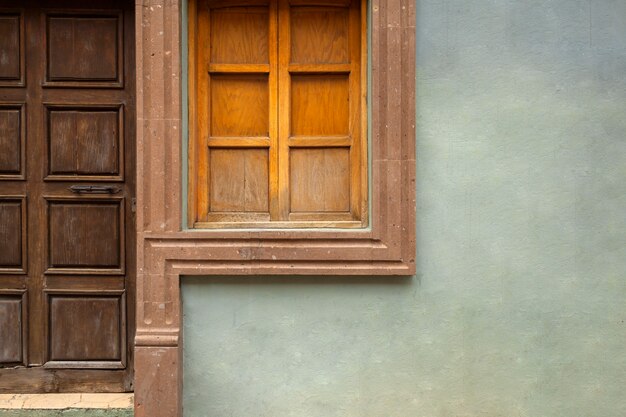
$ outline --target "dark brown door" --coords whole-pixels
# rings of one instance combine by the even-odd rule
[[[135,120],[134,79],[134,2],[114,0],[90,2],[80,0],[10,1],[0,0],[0,392],[116,392],[132,390],[132,353],[135,253],[134,194]]]

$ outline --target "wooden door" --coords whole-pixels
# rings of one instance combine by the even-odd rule
[[[134,194],[135,101],[134,96],[134,2],[117,0],[87,2],[79,0],[13,1],[0,0],[0,392],[120,392],[132,389],[132,353],[135,255]]]

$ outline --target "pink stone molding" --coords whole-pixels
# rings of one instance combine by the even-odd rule
[[[135,416],[140,417],[182,417],[182,353],[180,277],[190,275],[412,275],[415,267],[415,0],[371,0],[372,87],[370,92],[372,132],[372,209],[369,230],[338,230],[182,230],[182,149],[181,70],[181,40],[186,34],[181,34],[181,0],[136,0],[137,106],[137,289],[135,355]]]

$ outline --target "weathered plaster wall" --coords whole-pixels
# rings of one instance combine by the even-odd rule
[[[418,148],[418,276],[405,280],[322,278],[187,278],[183,281],[185,364],[185,408],[187,417],[296,417],[621,417],[626,416],[626,68],[626,2],[618,0],[417,0],[418,28]]]

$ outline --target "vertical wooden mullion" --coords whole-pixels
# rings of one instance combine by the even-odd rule
[[[278,220],[283,221],[289,220],[290,204],[290,183],[289,179],[290,175],[290,151],[289,147],[290,125],[290,100],[291,80],[289,69],[291,43],[290,34],[290,19],[289,0],[277,0],[278,4],[278,54],[279,58],[278,69],[278,92],[279,96],[278,107],[278,118],[279,122],[278,137],[278,158],[279,216]]]
[[[197,172],[196,177],[197,190],[196,195],[196,221],[206,221],[209,209],[209,152],[208,141],[210,128],[209,124],[210,106],[210,79],[208,68],[210,61],[210,12],[205,2],[200,2],[197,8],[197,39],[203,40],[197,43],[196,48],[197,56],[195,68],[198,80],[195,93],[197,108],[196,161]]]
[[[270,68],[269,73],[269,135],[270,139],[269,158],[269,202],[270,220],[275,221],[280,219],[280,210],[279,157],[279,108],[279,93],[278,52],[279,48],[278,41],[278,6],[277,1],[270,0],[269,5],[269,64]]]
[[[27,282],[28,312],[27,323],[22,324],[28,326],[28,366],[42,366],[45,362],[47,317],[44,313],[45,297],[43,290],[45,286],[46,252],[45,236],[48,232],[45,209],[47,204],[43,197],[44,189],[41,179],[45,177],[42,160],[46,158],[44,151],[44,135],[47,111],[44,107],[41,86],[45,76],[43,66],[36,62],[46,63],[46,53],[36,43],[26,42],[25,45],[28,65],[25,70],[27,79],[26,129],[27,159],[24,171],[28,184],[26,204],[28,212],[26,229],[28,242],[27,268],[28,276]],[[26,8],[24,17],[25,31],[34,39],[42,39],[46,36],[44,15],[31,8]]]
[[[356,220],[361,219],[361,164],[362,160],[361,155],[361,86],[360,78],[361,74],[361,21],[360,16],[361,0],[352,0],[349,13],[349,42],[350,54],[349,99],[350,105],[349,112],[350,116],[349,125],[349,129],[351,138],[350,157],[350,204],[352,216]]]

